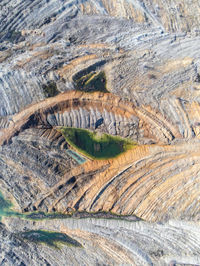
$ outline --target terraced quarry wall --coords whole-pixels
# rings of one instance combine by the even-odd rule
[[[199,208],[196,202],[199,192],[198,188],[199,180],[199,167],[198,138],[194,135],[186,136],[182,135],[178,128],[171,124],[161,115],[144,106],[140,108],[135,107],[132,103],[121,101],[119,97],[109,94],[98,93],[90,94],[78,92],[69,92],[54,97],[29,107],[20,113],[13,116],[12,121],[8,127],[3,129],[2,143],[9,143],[2,146],[2,159],[6,163],[5,157],[11,156],[9,164],[13,165],[15,160],[12,151],[18,149],[22,161],[25,155],[27,160],[33,160],[39,156],[40,150],[39,144],[36,145],[33,159],[33,154],[28,158],[26,153],[21,153],[22,147],[34,143],[35,134],[40,141],[63,142],[62,146],[64,149],[68,145],[58,129],[63,126],[82,128],[90,128],[94,129],[100,118],[103,122],[98,130],[112,134],[131,138],[136,141],[139,145],[114,159],[100,161],[90,160],[82,165],[69,170],[65,167],[61,176],[56,165],[59,161],[52,163],[46,162],[54,178],[49,178],[49,174],[40,178],[37,189],[37,193],[33,192],[34,200],[21,202],[23,210],[37,210],[66,212],[74,210],[94,212],[101,211],[109,211],[120,214],[133,214],[147,221],[158,221],[173,218],[199,219]],[[23,183],[13,187],[16,193],[23,190]],[[26,184],[31,191],[32,180],[27,179]],[[178,109],[180,102],[176,102]],[[130,131],[126,132],[126,125]],[[32,172],[37,173],[33,167]],[[135,134],[129,134],[135,130]],[[139,125],[144,126],[139,129]],[[24,167],[22,166],[20,173]]]
[[[113,135],[119,135],[125,137],[129,137],[140,142],[144,141],[145,138],[154,140],[158,142],[165,143],[172,141],[174,137],[183,138],[176,127],[159,114],[154,114],[153,110],[146,108],[137,108],[130,102],[124,102],[120,100],[120,98],[111,94],[98,93],[92,94],[86,94],[79,92],[71,92],[69,93],[61,94],[54,98],[49,99],[29,107],[20,113],[15,115],[10,118],[10,123],[5,129],[5,123],[2,118],[2,122],[4,129],[4,135],[1,139],[1,143],[9,139],[14,135],[25,129],[33,127],[38,127],[46,129],[63,126],[68,127],[98,129],[98,121],[102,119],[102,123],[100,127],[103,131]]]
[[[200,67],[199,2],[195,1],[101,0],[16,0],[2,0],[0,4],[0,191],[0,265],[162,265],[199,265],[200,249],[199,251],[200,188]],[[98,158],[81,153],[61,132],[62,127],[87,130],[94,136],[103,136],[108,133],[110,139],[117,137],[129,140],[138,144],[114,157]],[[3,196],[12,203],[12,207],[3,200]]]

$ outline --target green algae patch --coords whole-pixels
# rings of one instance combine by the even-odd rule
[[[128,150],[129,149],[134,148],[132,147],[137,145],[133,142],[131,140],[122,138],[117,136],[113,136],[106,134],[102,134],[83,129],[71,128],[65,127],[60,130],[63,135],[68,143],[77,150],[81,153],[88,157],[92,159],[106,159],[113,158]]]
[[[88,92],[93,92],[98,91],[106,93],[108,91],[106,87],[106,76],[104,72],[102,71],[98,72],[94,71],[79,78],[74,80],[75,81],[76,89],[81,91]]]
[[[22,237],[22,238],[32,242],[43,244],[45,244],[51,247],[58,248],[59,248],[59,245],[62,244],[75,247],[82,247],[82,246],[79,242],[74,239],[63,233],[49,231],[41,230],[32,230],[30,231],[24,232],[19,235]]]

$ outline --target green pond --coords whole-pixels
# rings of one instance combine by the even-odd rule
[[[12,216],[18,217],[23,219],[36,220],[49,219],[47,220],[54,219],[60,219],[73,218],[77,219],[90,217],[98,219],[99,218],[109,219],[116,219],[118,220],[122,218],[128,221],[132,221],[132,220],[136,221],[140,220],[136,216],[134,217],[124,216],[105,212],[97,213],[78,212],[73,214],[51,213],[37,212],[33,212],[25,214],[20,213],[12,211],[13,206],[10,201],[6,200],[0,191],[0,221],[3,216],[5,217]],[[80,243],[66,234],[52,231],[42,230],[29,230],[21,232],[15,234],[21,239],[38,244],[45,244],[53,248],[61,248],[61,244],[76,247],[83,247]]]
[[[42,230],[32,230],[30,231],[22,232],[18,233],[19,237],[29,241],[41,244],[45,244],[52,247],[59,248],[59,244],[63,244],[72,246],[77,247],[82,247],[80,243],[74,239],[63,233],[54,232]],[[22,214],[11,210],[12,206],[13,206],[10,201],[4,199],[4,198],[1,192],[0,193],[0,222],[3,216],[5,217],[12,216],[28,219],[33,219],[35,220],[60,218],[64,218],[69,217],[61,214],[54,214],[36,213]]]
[[[115,157],[136,145],[136,143],[133,143],[131,140],[122,138],[121,137],[113,136],[106,134],[102,134],[83,129],[82,129],[63,127],[61,131],[66,140],[70,145],[83,154],[93,159],[106,159]]]

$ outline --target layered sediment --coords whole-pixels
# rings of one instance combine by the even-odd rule
[[[21,197],[24,192],[24,182],[14,185],[12,193],[17,193],[17,198],[21,198],[20,202],[22,210],[27,211],[34,210],[67,212],[72,211],[86,211],[90,212],[109,211],[119,214],[128,215],[133,214],[147,221],[159,221],[171,218],[199,219],[199,209],[196,203],[199,193],[198,187],[199,181],[199,168],[198,137],[189,125],[189,116],[183,111],[179,101],[174,101],[183,120],[182,126],[186,128],[181,132],[177,127],[168,121],[159,113],[148,107],[136,107],[130,102],[124,102],[118,97],[109,93],[87,93],[71,91],[48,99],[30,106],[11,118],[12,122],[3,131],[1,154],[2,165],[16,166],[15,172],[26,174],[27,197]],[[90,160],[82,165],[78,165],[67,153],[68,145],[58,129],[63,126],[98,130],[102,132],[131,138],[139,144],[115,159],[96,161]],[[9,177],[9,171],[2,180],[5,185]],[[25,163],[19,167],[17,163],[18,158]],[[31,176],[37,176],[37,188],[35,181]],[[103,121],[98,129],[97,125],[99,120]],[[43,154],[44,152],[50,155],[45,158]],[[19,183],[19,178],[12,181]]]
[[[0,226],[0,264],[13,265],[67,265],[104,265],[154,265],[199,264],[199,224],[200,122],[200,80],[199,61],[200,37],[199,32],[200,14],[198,1],[178,1],[84,0],[42,0],[28,1],[2,0],[0,4],[0,125],[0,189],[5,197],[13,202],[15,210],[33,217],[46,219],[42,221],[23,220],[18,217],[4,217]],[[114,158],[99,160],[79,157],[60,132],[61,127],[80,128],[130,139],[138,145]],[[50,230],[67,234],[80,243],[82,247],[63,246],[57,249],[26,240],[22,236],[29,230]],[[65,214],[69,219],[59,219]],[[57,219],[51,220],[59,212]]]
[[[41,264],[63,265],[66,260],[68,265],[88,264],[97,265],[95,264],[118,265],[169,265],[175,263],[179,264],[196,265],[200,264],[199,257],[200,252],[198,246],[199,230],[199,226],[192,223],[184,222],[178,223],[174,221],[167,223],[154,225],[143,222],[128,222],[116,220],[95,219],[91,218],[56,220],[56,223],[51,221],[24,221],[17,218],[5,218],[4,222],[8,228],[1,226],[5,238],[4,241],[7,245],[2,254],[5,258],[4,262],[12,264],[15,263],[22,263],[26,264],[30,262],[34,265],[38,265],[39,260]],[[66,234],[80,243],[83,247],[67,247],[63,244],[61,250],[50,248],[45,245],[38,245],[22,238],[24,230],[43,230],[48,228],[52,231],[59,232]],[[22,249],[26,244],[26,249]],[[14,229],[15,234],[11,233]]]

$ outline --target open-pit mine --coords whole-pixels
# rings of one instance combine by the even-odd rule
[[[196,0],[45,0],[0,0],[0,266],[18,266],[114,265],[153,265],[157,266],[200,265],[200,3]]]

